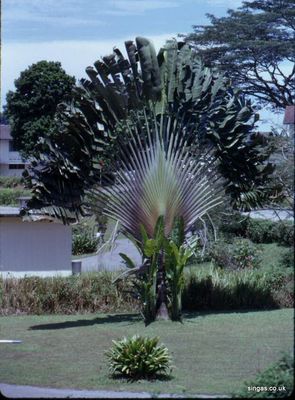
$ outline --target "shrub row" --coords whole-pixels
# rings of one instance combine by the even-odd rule
[[[19,313],[37,314],[50,313],[61,313],[65,314],[89,312],[112,312],[135,311],[139,310],[138,300],[132,298],[130,294],[131,284],[127,281],[116,284],[111,283],[117,274],[109,272],[83,274],[79,276],[44,278],[34,277],[0,279],[0,315]],[[182,300],[184,311],[247,309],[268,309],[282,307],[293,307],[293,277],[291,273],[287,275],[282,273],[270,274],[255,270],[229,271],[212,268],[208,270],[201,270],[187,274]]]
[[[244,237],[249,239],[255,243],[271,243],[276,242],[283,245],[292,246],[294,242],[294,228],[291,222],[284,221],[276,222],[268,220],[262,220],[258,219],[246,218],[237,213],[232,216],[230,220],[222,223],[220,227],[220,231],[227,236],[232,236],[232,235]]]
[[[289,307],[293,307],[294,299],[294,284],[292,271],[288,274],[284,274],[280,272],[271,274],[257,270],[230,271],[211,267],[208,271],[204,270],[196,271],[192,272],[186,276],[186,281],[182,298],[183,309],[189,311],[210,310],[255,309],[265,309]]]

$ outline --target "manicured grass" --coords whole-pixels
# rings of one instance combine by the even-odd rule
[[[258,371],[264,369],[272,362],[278,360],[283,352],[290,352],[293,347],[293,309],[284,309],[272,311],[225,313],[203,313],[187,315],[182,323],[163,321],[153,323],[146,327],[136,314],[27,316],[0,317],[0,339],[20,339],[24,342],[18,345],[0,344],[0,382],[64,388],[104,389],[176,393],[210,393],[231,394],[240,388],[243,382],[254,378]],[[175,367],[171,380],[149,382],[143,381],[131,383],[124,380],[114,380],[109,376],[108,367],[104,353],[112,344],[112,340],[136,334],[160,337],[160,343],[164,343],[172,354]]]

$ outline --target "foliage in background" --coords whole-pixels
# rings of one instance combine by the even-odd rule
[[[250,219],[247,227],[246,236],[254,242],[257,243],[270,243],[277,242],[282,245],[290,246],[294,246],[294,227],[292,222],[283,222],[285,221],[272,222],[265,220],[258,220]]]
[[[69,96],[75,83],[75,78],[67,75],[59,62],[40,61],[35,64],[33,64],[21,73],[18,79],[14,82],[16,90],[7,92],[7,103],[5,107],[5,115],[8,119],[11,127],[11,133],[15,147],[25,158],[30,157],[38,157],[39,152],[44,151],[40,138],[44,140],[51,138],[54,144],[55,137],[59,135],[54,118],[57,106]]]
[[[259,249],[253,243],[248,240],[235,239],[232,244],[227,244],[222,241],[218,241],[212,245],[209,251],[209,256],[213,261],[215,265],[221,268],[236,269],[253,269],[259,266],[261,261]]]
[[[220,70],[224,71],[232,78],[234,85],[243,89],[244,93],[255,97],[259,104],[270,106],[274,110],[284,110],[287,105],[294,104],[295,90],[295,70],[294,66],[295,44],[294,40],[295,22],[295,5],[293,0],[256,0],[254,1],[244,1],[241,7],[236,10],[231,9],[227,11],[227,16],[218,18],[211,14],[206,15],[210,21],[210,25],[193,25],[194,32],[183,36],[186,42],[190,44],[202,58],[206,66],[217,66]],[[284,66],[285,62],[290,62],[290,70],[285,70]]]
[[[0,176],[0,188],[13,188],[21,186],[23,186],[23,180],[21,177],[11,176]]]
[[[284,208],[288,208],[289,210],[293,210],[294,202],[294,134],[286,132],[283,129],[280,133],[278,130],[273,129],[271,136],[269,136],[269,145],[273,147],[274,151],[270,158],[270,159],[276,166],[276,167],[272,176],[273,186],[278,188],[278,193],[271,198],[270,199],[269,207],[280,205]]]
[[[294,274],[291,272],[287,274],[277,273],[270,274],[269,272],[261,270],[253,270],[231,271],[218,268],[207,267],[200,269],[193,269],[186,276],[182,299],[183,309],[188,311],[211,310],[270,309],[280,307],[294,307]]]
[[[168,376],[171,370],[171,359],[167,348],[163,345],[158,345],[159,339],[158,337],[150,338],[136,335],[130,338],[124,338],[118,341],[113,341],[113,346],[106,354],[109,360],[109,369],[113,376],[119,375],[133,380],[146,379],[154,379],[158,377],[162,378]]]
[[[97,225],[96,220],[94,216],[90,217],[89,216],[84,218],[78,223],[72,225],[72,255],[78,255],[94,253],[97,249],[100,240],[96,237],[97,229]]]
[[[29,190],[24,189],[8,188],[0,188],[0,205],[7,206],[18,206],[19,204],[19,197],[26,196],[31,196],[31,191]]]
[[[277,242],[282,245],[289,246],[293,246],[294,242],[294,227],[292,221],[274,221],[263,219],[248,218],[238,213],[235,213],[221,223],[219,227],[220,232],[225,235],[229,240],[232,235],[248,238],[255,243],[272,243]]]
[[[75,255],[79,255],[88,254],[96,252],[99,242],[99,240],[86,233],[81,233],[83,234],[78,234],[73,236],[72,243],[72,254]]]
[[[249,382],[246,382],[244,388],[234,395],[235,398],[290,398],[294,390],[294,359],[292,355],[285,354],[281,359],[274,363],[268,368],[257,375],[257,377]],[[269,391],[269,387],[275,387],[276,390]]]

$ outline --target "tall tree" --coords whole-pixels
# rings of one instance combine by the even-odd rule
[[[242,6],[236,10],[227,10],[227,16],[218,18],[211,14],[207,14],[211,25],[193,25],[194,32],[184,36],[184,40],[192,46],[202,58],[206,66],[217,66],[231,77],[235,86],[242,88],[245,93],[254,97],[260,105],[269,106],[274,110],[284,109],[287,105],[294,104],[295,92],[295,5],[294,0],[257,0],[253,1],[244,1]]]
[[[54,116],[56,111],[57,105],[66,99],[70,94],[75,82],[75,78],[68,75],[61,67],[61,63],[57,62],[40,61],[23,71],[15,82],[16,91],[8,91],[7,98],[7,103],[5,107],[5,114],[8,118],[11,126],[11,134],[13,138],[16,149],[25,157],[36,156],[41,149],[42,145],[39,140],[41,138],[45,139],[54,137],[57,132]]]
[[[238,208],[255,206],[265,198],[267,180],[272,167],[267,161],[268,155],[264,150],[264,138],[253,131],[256,118],[250,101],[231,87],[229,79],[205,67],[196,59],[188,45],[170,40],[157,55],[151,43],[145,38],[136,38],[136,42],[126,42],[127,60],[117,48],[113,54],[94,63],[95,69],[89,66],[86,70],[90,80],[81,80],[80,86],[74,89],[72,102],[59,105],[61,139],[53,146],[49,143],[43,158],[29,170],[27,178],[32,184],[34,196],[29,206],[55,205],[54,211],[65,217],[64,209],[82,212],[86,193],[93,199],[88,205],[121,222],[123,232],[135,241],[142,253],[143,265],[137,269],[127,255],[123,256],[132,273],[137,275],[139,282],[134,283],[142,299],[143,313],[147,321],[160,317],[167,318],[169,309],[171,318],[179,320],[181,305],[181,292],[183,284],[183,269],[190,254],[185,242],[185,234],[197,220],[222,201],[224,190],[231,198],[232,204]],[[106,173],[110,170],[99,162],[107,156],[110,164],[116,172],[116,183],[105,187],[98,186],[99,171]]]

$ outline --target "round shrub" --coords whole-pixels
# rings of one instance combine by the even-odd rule
[[[144,379],[152,379],[158,376],[167,376],[171,369],[171,360],[167,348],[162,345],[158,345],[159,338],[155,337],[154,338],[142,337],[136,335],[130,338],[124,338],[119,341],[113,341],[113,346],[106,354],[110,362],[110,371],[113,375],[118,374],[122,376],[133,380]]]
[[[236,240],[234,243],[232,250],[232,254],[236,264],[239,269],[250,269],[257,268],[259,265],[261,261],[259,255],[259,251],[255,245],[248,240]]]
[[[222,241],[215,243],[210,250],[210,254],[211,258],[215,265],[221,268],[225,268],[233,270],[242,269],[250,269],[257,268],[261,261],[259,255],[259,249],[250,241],[246,239],[235,239],[231,245]]]
[[[92,253],[96,251],[97,249],[98,243],[98,239],[94,238],[93,239],[90,235],[84,234],[78,234],[74,236],[73,235],[72,250],[72,254],[75,255],[79,255]]]

